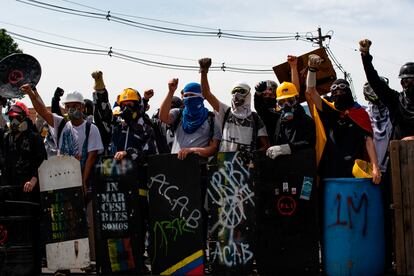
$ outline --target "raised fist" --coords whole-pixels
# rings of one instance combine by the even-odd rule
[[[168,87],[170,92],[175,92],[176,88],[177,90],[178,84],[178,80],[179,82],[178,78],[173,78],[175,79],[171,79],[168,83]]]
[[[144,99],[148,100],[153,97],[154,93],[153,89],[149,89],[149,90],[144,91]]]
[[[308,66],[311,71],[316,71],[319,67],[322,61],[322,60],[319,56],[315,54],[312,54],[308,56]]]
[[[211,59],[209,58],[201,58],[203,59],[199,59],[199,62],[198,60],[200,67],[200,73],[203,72],[208,73],[208,71],[212,63]]]
[[[359,49],[361,53],[365,54],[369,52],[370,47],[372,44],[372,42],[371,41],[367,39],[362,39],[364,40],[359,41],[359,47],[360,45]]]
[[[92,77],[95,81],[94,88],[96,91],[105,89],[105,85],[103,81],[103,75],[102,71],[93,71],[91,75]]]
[[[297,66],[297,62],[298,58],[297,57],[292,55],[288,55],[287,60],[287,61],[290,66],[291,67],[295,67]]]
[[[63,96],[64,92],[64,90],[62,88],[58,87],[57,87],[54,93],[54,98],[59,99]]]
[[[266,91],[267,87],[267,82],[265,81],[260,81],[260,82],[256,84],[255,89],[256,93],[259,94],[264,93],[262,92]]]

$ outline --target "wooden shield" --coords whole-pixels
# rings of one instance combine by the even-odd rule
[[[45,160],[39,168],[39,181],[41,195],[42,219],[41,225],[43,238],[46,243],[46,253],[48,268],[53,270],[79,268],[87,267],[90,263],[88,232],[86,217],[86,212],[82,188],[82,183],[80,162],[73,157],[67,156],[54,156]]]
[[[32,56],[25,54],[11,54],[0,61],[0,96],[7,98],[21,98],[23,95],[19,88],[24,84],[29,83],[33,86],[36,86],[40,79],[41,75],[41,67],[38,61]]]
[[[318,71],[316,75],[317,82],[316,83],[316,87],[319,93],[323,95],[328,93],[331,85],[336,78],[336,74],[331,62],[324,48],[319,48],[315,50],[307,53],[298,57],[298,61],[297,65],[298,69],[300,84],[300,89],[301,93],[300,100],[301,102],[305,100],[303,93],[306,89],[306,80],[308,69],[307,65],[308,63],[308,56],[311,54],[315,54],[321,57],[323,61],[322,62]],[[273,67],[273,71],[274,71],[280,83],[285,82],[283,81],[292,82],[291,77],[290,68],[289,64],[286,62]]]

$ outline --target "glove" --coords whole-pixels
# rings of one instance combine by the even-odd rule
[[[274,159],[278,156],[281,155],[286,155],[291,154],[291,150],[289,144],[281,144],[283,145],[273,146],[268,148],[266,152],[266,154],[269,158]]]
[[[210,67],[212,63],[211,59],[209,58],[203,58],[198,60],[200,68],[199,71],[200,73],[204,72],[202,73],[208,73]]]
[[[369,52],[369,49],[372,44],[372,42],[371,41],[367,39],[362,39],[364,40],[359,41],[359,47],[360,45],[359,49],[361,53],[365,54]]]
[[[57,87],[54,93],[54,97],[55,99],[60,100],[60,99],[63,95],[64,94],[64,90],[62,88],[58,87]]]
[[[103,75],[102,71],[95,71],[90,75],[94,78],[95,82],[94,87],[93,87],[95,91],[101,90],[105,89],[105,85],[103,81]]]
[[[315,54],[312,54],[308,56],[308,66],[310,71],[315,72],[317,71],[322,61],[322,60],[319,56]]]
[[[260,95],[262,93],[267,89],[267,82],[265,81],[259,81],[261,82],[257,83],[255,87],[256,93]]]

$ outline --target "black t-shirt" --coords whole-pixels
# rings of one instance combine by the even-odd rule
[[[334,178],[347,177],[353,177],[352,170],[355,159],[364,159],[365,149],[365,138],[373,135],[362,128],[347,116],[341,116],[341,112],[335,110],[323,101],[322,102],[322,111],[318,111],[321,119],[324,126],[327,140],[319,168],[320,175],[324,178],[330,177]]]

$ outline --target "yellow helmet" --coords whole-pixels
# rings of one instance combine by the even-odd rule
[[[299,94],[294,84],[289,82],[284,82],[279,86],[277,87],[276,94],[276,100],[280,100],[293,97],[300,95]]]
[[[125,88],[121,94],[120,94],[118,102],[120,104],[125,101],[140,101],[141,99],[141,98],[137,90],[130,88]]]

